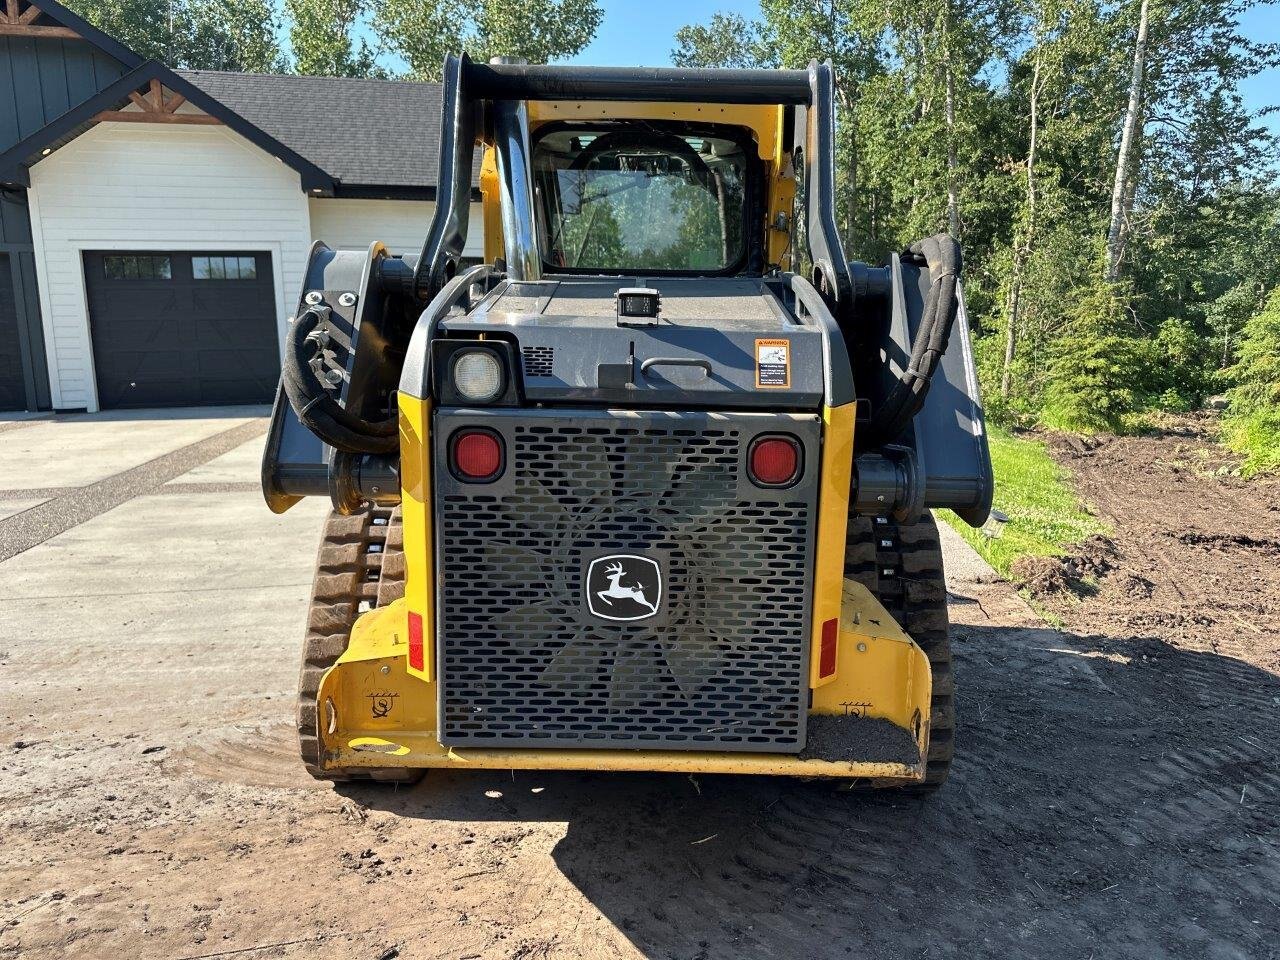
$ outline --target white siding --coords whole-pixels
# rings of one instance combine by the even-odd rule
[[[312,238],[308,205],[297,173],[224,127],[101,123],[31,168],[30,206],[54,408],[97,408],[81,253],[96,249],[216,249],[266,251],[272,254],[280,335],[296,297]]]
[[[382,241],[393,255],[419,254],[431,222],[435,206],[431,201],[340,199],[313,197],[309,199],[313,240],[322,240],[333,249],[364,249],[374,241]],[[483,257],[483,227],[480,204],[474,202],[471,207],[465,255],[478,258]]]

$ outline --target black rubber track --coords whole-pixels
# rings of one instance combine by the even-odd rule
[[[327,518],[321,538],[301,662],[297,716],[300,754],[309,773],[317,779],[336,781],[369,780],[408,782],[418,779],[422,771],[395,768],[342,771],[320,769],[320,743],[318,735],[318,691],[323,674],[345,650],[355,621],[363,611],[389,603],[404,594],[404,560],[399,509],[376,508],[355,515],[344,516],[334,512]]]
[[[929,658],[932,674],[930,745],[924,784],[906,789],[931,791],[941,786],[947,778],[954,751],[955,714],[954,705],[955,688],[942,553],[935,519],[927,514],[914,524],[900,524],[888,518],[850,517],[846,547],[845,576],[864,584]]]

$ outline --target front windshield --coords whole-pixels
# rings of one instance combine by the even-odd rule
[[[735,266],[744,254],[746,155],[740,143],[728,138],[680,132],[656,124],[633,122],[616,124],[584,125],[548,133],[537,141],[532,160],[539,197],[543,259],[549,268],[717,272]]]

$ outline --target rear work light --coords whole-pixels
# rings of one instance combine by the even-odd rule
[[[504,467],[504,450],[502,438],[493,431],[479,428],[465,428],[452,435],[449,448],[451,469],[455,477],[463,482],[478,483],[492,482],[500,476]]]
[[[496,354],[488,350],[477,349],[457,353],[454,358],[452,368],[453,385],[462,396],[468,400],[477,403],[488,402],[498,397],[502,392],[505,386],[502,366]]]
[[[751,479],[757,485],[767,487],[789,487],[799,479],[802,467],[802,456],[799,441],[794,437],[782,435],[771,435],[757,438],[751,445],[748,455],[748,472]]]

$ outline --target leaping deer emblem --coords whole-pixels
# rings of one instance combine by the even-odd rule
[[[658,608],[646,598],[643,586],[624,586],[621,582],[624,575],[622,563],[614,562],[604,569],[606,576],[609,581],[609,586],[605,589],[596,592],[596,596],[607,605],[612,606],[614,599],[630,599],[647,608],[655,614]]]

